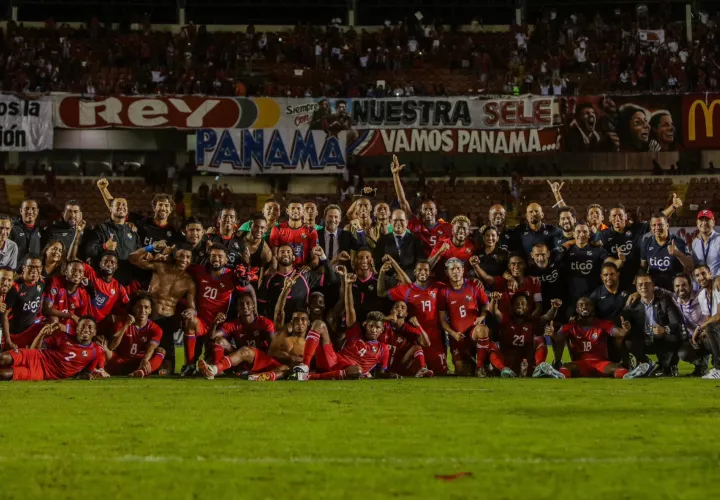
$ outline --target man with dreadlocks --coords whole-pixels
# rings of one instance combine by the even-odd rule
[[[451,221],[452,229],[452,233],[451,237],[438,241],[434,247],[428,260],[431,269],[435,269],[435,275],[437,279],[442,281],[446,279],[445,270],[445,266],[448,260],[452,258],[459,259],[462,263],[466,272],[472,267],[469,264],[470,259],[476,252],[475,246],[470,238],[468,238],[470,231],[470,220],[466,217],[461,215],[456,217]]]

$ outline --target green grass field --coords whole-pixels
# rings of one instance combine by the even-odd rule
[[[634,380],[577,380],[427,379],[255,383],[234,379],[113,379],[108,380],[2,384],[0,388],[1,413],[0,498],[206,498],[210,499],[265,498],[468,498],[515,499],[711,498],[720,477],[720,383],[694,379]],[[473,475],[448,482],[434,477],[470,471]]]

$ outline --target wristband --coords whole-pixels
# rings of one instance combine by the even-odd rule
[[[155,248],[153,244],[151,244],[145,247],[145,251],[148,253],[150,253],[154,252]]]

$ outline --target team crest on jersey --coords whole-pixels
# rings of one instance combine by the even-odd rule
[[[258,336],[259,335],[259,331],[257,330],[256,330],[253,332],[254,336]]]
[[[87,357],[88,355],[87,351],[83,350],[81,354],[83,357]]]
[[[429,292],[429,294],[432,298],[436,298],[436,292],[437,291],[433,290]]]
[[[167,231],[166,234],[166,235],[169,239],[172,235],[171,231]]]
[[[302,239],[306,239],[307,237],[308,236],[304,233],[302,233],[301,236]]]
[[[115,295],[116,294],[116,290],[114,289],[111,290],[111,295]]]
[[[526,332],[528,331],[528,327],[524,326],[523,326],[522,330],[524,331],[522,332]]]
[[[632,235],[631,231],[627,231],[625,234],[626,236],[630,236]]]
[[[42,287],[38,285],[37,288],[36,286],[38,292],[41,292],[42,291]]]
[[[132,239],[133,235],[132,232],[131,232],[127,234],[128,239]]]
[[[547,230],[543,232],[544,235],[548,235],[548,231]]]
[[[598,339],[598,335],[597,332],[594,332],[591,336],[592,340],[595,341]]]
[[[147,337],[142,337],[141,340],[142,342],[146,342],[147,341]]]
[[[587,254],[589,256],[593,255],[592,254],[592,251],[588,251]]]
[[[456,304],[456,301],[451,301],[450,304],[452,305]]]
[[[369,285],[368,288],[369,291],[374,291],[375,288],[374,285]]]
[[[469,254],[471,253],[471,250],[468,248],[466,248],[465,251],[468,255]]]
[[[472,300],[472,296],[470,295],[466,295],[466,299],[467,301],[471,301]]]
[[[51,294],[56,295],[58,293],[58,289],[56,288],[52,288],[51,290]]]

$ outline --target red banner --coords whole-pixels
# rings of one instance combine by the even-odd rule
[[[720,149],[720,93],[708,93],[704,94],[686,95],[682,97],[682,109],[684,128],[684,143],[686,148],[701,149]]]
[[[357,131],[361,134],[348,148],[348,153],[363,156],[377,156],[413,152],[457,154],[502,154],[515,155],[558,152],[559,146],[559,128],[551,127],[542,129],[496,130],[434,129],[389,129]]]

